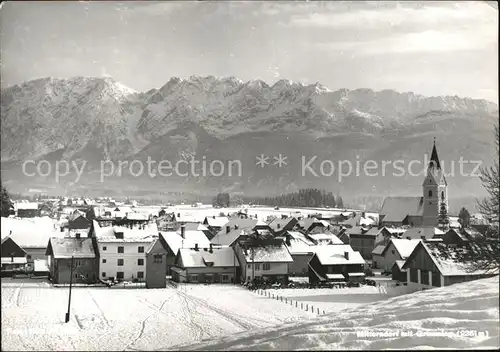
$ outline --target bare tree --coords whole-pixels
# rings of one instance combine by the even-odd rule
[[[487,191],[489,195],[488,197],[478,202],[478,206],[481,213],[489,220],[499,221],[499,183],[500,185],[499,163],[498,159],[499,155],[499,127],[498,123],[495,127],[494,133],[496,146],[496,159],[493,164],[488,167],[481,168],[480,175],[479,177],[484,187]]]

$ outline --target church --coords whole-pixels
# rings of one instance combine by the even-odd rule
[[[448,197],[447,182],[440,164],[435,141],[434,142],[431,157],[422,186],[422,195],[410,197],[387,197],[384,202],[380,211],[380,226],[397,227],[401,226],[422,227],[437,227],[440,204],[444,202],[448,210]]]

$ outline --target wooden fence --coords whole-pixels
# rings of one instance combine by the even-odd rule
[[[290,299],[267,291],[268,290],[262,290],[260,289],[255,291],[257,294],[271,299],[275,299],[296,308],[304,310],[315,314],[322,315],[326,314],[325,310],[319,310],[321,309],[313,306],[313,305],[306,303]]]

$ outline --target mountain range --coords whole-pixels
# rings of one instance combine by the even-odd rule
[[[409,92],[401,93],[392,90],[346,89],[332,91],[319,83],[310,85],[284,80],[269,85],[259,79],[245,82],[233,77],[193,76],[187,79],[172,78],[163,87],[145,92],[137,92],[108,77],[102,78],[75,77],[68,79],[43,78],[1,89],[1,147],[2,179],[14,192],[24,192],[28,187],[63,192],[112,193],[117,194],[185,192],[206,196],[221,191],[251,195],[279,194],[307,187],[322,188],[339,193],[346,197],[362,197],[419,194],[423,176],[394,176],[395,168],[392,164],[386,167],[383,176],[380,164],[384,161],[400,160],[406,164],[412,160],[424,161],[424,154],[430,154],[434,138],[446,172],[454,161],[457,174],[459,158],[487,163],[493,160],[493,126],[498,120],[498,105],[489,101],[452,96],[426,97]],[[117,168],[118,161],[141,161],[145,167],[149,158],[157,163],[165,159],[174,164],[179,160],[206,161],[207,165],[216,159],[227,170],[219,177],[216,171],[199,176],[192,172],[181,175],[151,177],[145,174],[135,178],[136,171],[125,168],[122,174],[107,177],[101,182],[101,162],[108,160]],[[56,182],[53,172],[47,176],[26,176],[21,170],[25,160],[48,160],[54,168],[56,161],[86,162],[83,174],[77,183],[74,171]],[[480,197],[484,192],[477,177],[455,174],[448,177],[451,197]],[[368,160],[378,163],[377,176],[371,176],[362,171],[339,179],[338,172],[331,174],[330,165],[338,166],[340,160],[348,160],[355,166]],[[231,176],[227,171],[230,161],[239,161],[241,175],[234,168]],[[464,166],[464,174],[472,172],[476,164],[469,163]],[[262,154],[270,164],[255,165]],[[303,174],[305,164],[315,157],[308,170]],[[280,153],[286,164],[276,164]],[[32,163],[30,173],[36,169]],[[320,169],[323,160],[323,176]]]

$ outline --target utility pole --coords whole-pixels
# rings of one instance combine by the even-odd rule
[[[73,275],[74,259],[73,255],[71,258],[70,271],[70,280],[69,293],[68,306],[68,310],[65,317],[65,323],[68,323],[70,319],[70,311],[71,299]]]

